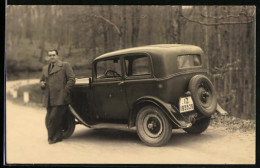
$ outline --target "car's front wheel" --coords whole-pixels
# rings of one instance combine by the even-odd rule
[[[73,133],[75,129],[75,120],[74,116],[70,115],[72,114],[67,113],[64,117],[62,125],[62,134],[64,139],[69,138]]]
[[[70,137],[73,133],[75,129],[75,119],[73,115],[69,113],[71,112],[67,111],[66,112],[64,116],[63,115],[62,126],[62,137],[65,139]],[[45,118],[45,124],[47,128],[47,118]]]
[[[169,121],[163,113],[158,107],[152,106],[146,106],[141,109],[138,113],[136,119],[136,126],[138,135],[142,141],[146,144],[150,146],[161,146],[167,143],[171,137],[172,131],[172,127]]]
[[[184,129],[187,133],[194,134],[199,134],[203,132],[207,129],[209,125],[211,120],[210,119],[212,118],[208,117],[204,117],[206,118],[203,118],[199,120],[196,121],[192,126],[188,128],[184,128]]]

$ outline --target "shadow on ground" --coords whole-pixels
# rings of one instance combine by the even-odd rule
[[[97,142],[95,141],[107,143],[108,142],[130,143],[132,143],[143,144],[139,138],[135,130],[123,130],[109,129],[104,128],[100,129],[90,129],[82,130],[78,131],[71,136],[68,140],[71,141],[78,141],[76,142],[82,141]],[[173,130],[173,133],[171,138],[167,145],[168,146],[174,146],[191,145],[195,143],[208,142],[218,139],[218,136],[211,133],[207,133],[207,132],[197,135],[195,135],[189,134],[181,130]]]

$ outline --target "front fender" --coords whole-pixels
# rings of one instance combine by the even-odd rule
[[[78,114],[73,107],[69,104],[69,106],[68,104],[69,110],[74,117],[82,124],[89,128],[91,128],[91,126],[86,123]]]
[[[150,96],[146,96],[138,99],[136,101],[133,105],[132,108],[129,118],[130,119],[129,123],[129,127],[130,127],[134,126],[135,120],[136,115],[140,109],[146,105],[151,104],[156,106],[161,109],[164,113],[170,120],[174,124],[178,127],[181,128],[187,128],[191,126],[192,125],[190,121],[189,121],[180,114],[172,105],[167,103],[163,101],[158,98]]]

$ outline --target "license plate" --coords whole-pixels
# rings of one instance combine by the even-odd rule
[[[187,111],[192,111],[194,110],[194,106],[191,96],[187,96],[189,97],[181,97],[179,100],[179,109],[180,113],[189,112]]]

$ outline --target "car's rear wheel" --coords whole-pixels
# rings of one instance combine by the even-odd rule
[[[167,143],[171,137],[172,132],[172,128],[170,123],[169,121],[160,109],[154,106],[146,106],[141,109],[138,113],[136,119],[136,126],[138,135],[142,141],[146,144],[150,146],[161,146]]]
[[[217,103],[216,91],[215,90],[213,85],[209,79],[206,76],[202,75],[197,75],[193,77],[192,77],[189,83],[189,89],[192,95],[193,100],[198,111],[202,113],[204,115],[209,117],[210,116],[216,111]]]
[[[184,129],[187,133],[194,134],[199,134],[203,132],[207,129],[209,125],[211,120],[210,121],[210,117],[206,117],[196,121],[192,126],[188,128],[184,128]]]

